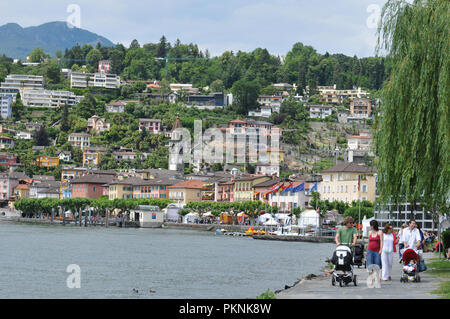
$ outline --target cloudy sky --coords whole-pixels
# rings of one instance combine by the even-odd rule
[[[267,48],[271,53],[285,55],[297,41],[312,46],[319,52],[340,53],[362,57],[373,56],[376,38],[376,22],[379,11],[386,0],[204,0],[68,0],[14,0],[14,5],[9,1],[1,0],[0,5],[0,25],[12,22],[18,23],[23,27],[33,26],[52,21],[78,21],[78,7],[80,27],[108,38],[113,42],[128,45],[136,38],[141,44],[158,41],[163,34],[173,43],[178,37],[183,43],[197,43],[201,49],[208,49],[212,55],[219,55],[226,50],[241,51],[250,51],[258,47]]]

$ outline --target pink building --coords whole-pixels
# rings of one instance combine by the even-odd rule
[[[87,174],[71,181],[72,187],[72,198],[97,198],[103,196],[108,193],[108,184],[112,182],[114,178],[112,175]]]
[[[98,66],[98,72],[102,74],[106,74],[110,73],[111,69],[111,61],[107,60],[101,60],[103,61],[99,61]]]

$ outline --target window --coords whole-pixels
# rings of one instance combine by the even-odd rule
[[[363,186],[362,184],[362,191],[363,193],[367,193],[368,191],[368,187],[365,183]]]

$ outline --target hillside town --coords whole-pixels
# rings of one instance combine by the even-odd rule
[[[268,160],[262,161],[261,151],[257,148],[254,161],[250,164],[251,150],[247,147],[243,155],[244,163],[237,163],[237,153],[229,163],[211,165],[202,161],[189,165],[177,163],[174,153],[170,151],[167,167],[144,168],[132,165],[144,161],[151,155],[152,151],[98,142],[98,135],[108,133],[114,124],[107,120],[108,114],[122,114],[143,103],[152,102],[220,113],[233,103],[233,93],[211,91],[208,87],[197,88],[190,84],[170,83],[169,85],[157,80],[141,81],[142,90],[129,99],[115,99],[105,104],[104,116],[93,115],[88,118],[85,130],[66,134],[68,140],[61,148],[55,147],[56,140],[45,145],[34,145],[31,150],[34,155],[30,162],[21,160],[22,156],[14,152],[16,140],[37,141],[36,137],[48,128],[45,121],[40,122],[33,114],[60,111],[65,107],[76,108],[86,96],[76,95],[72,90],[78,88],[94,88],[106,92],[136,85],[137,81],[121,80],[119,75],[111,74],[111,60],[101,60],[95,73],[76,72],[62,68],[59,72],[70,84],[68,91],[49,90],[44,76],[17,74],[9,74],[1,84],[2,116],[0,147],[0,164],[3,168],[0,199],[4,207],[14,208],[14,202],[26,198],[96,198],[104,196],[110,199],[155,198],[172,200],[181,209],[191,201],[232,202],[259,201],[288,214],[295,208],[310,209],[314,190],[324,201],[346,203],[347,207],[360,201],[376,202],[376,169],[369,159],[373,157],[372,135],[370,128],[377,102],[368,91],[358,88],[339,90],[335,86],[318,86],[314,96],[307,85],[300,96],[297,84],[275,83],[271,86],[272,95],[258,95],[254,108],[241,118],[232,119],[218,127],[224,133],[229,131],[234,138],[251,135],[253,130],[259,134],[272,136],[272,130],[279,129],[282,144],[277,148],[266,147],[264,154]],[[272,115],[279,114],[285,102],[306,106],[307,119],[320,130],[322,124],[331,123],[352,128],[347,134],[345,130],[332,149],[329,142],[324,155],[306,149],[303,154],[283,140],[283,132],[293,130],[280,128],[274,123]],[[184,127],[178,115],[173,123],[164,123],[162,118],[137,118],[139,134],[160,136],[164,142],[159,147],[173,148],[181,143],[175,131]],[[11,121],[13,110],[19,98],[33,121]],[[102,161],[107,153],[115,163],[127,163],[118,169],[102,169]],[[325,169],[314,166],[324,156],[330,158]],[[62,123],[60,118],[52,127]]]

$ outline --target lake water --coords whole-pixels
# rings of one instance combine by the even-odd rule
[[[167,229],[118,228],[29,225],[0,222],[0,298],[224,298],[254,298],[268,289],[273,291],[284,288],[285,284],[291,285],[298,279],[312,273],[318,273],[325,265],[325,259],[331,256],[335,245],[328,243],[310,243],[255,240],[250,238],[222,236],[209,232]],[[69,264],[79,265],[81,272],[81,288],[72,289],[67,288],[67,278],[71,275],[66,271]]]

